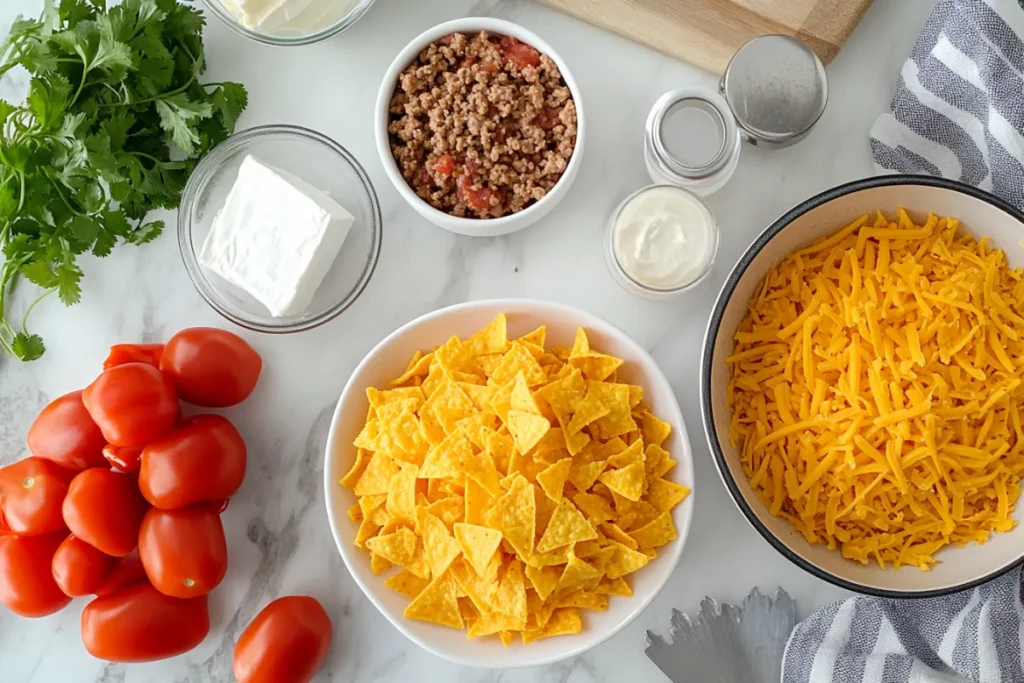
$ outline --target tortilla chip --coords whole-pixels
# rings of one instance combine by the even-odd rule
[[[429,581],[413,574],[407,570],[404,569],[385,580],[385,585],[408,598],[413,599],[428,585]]]
[[[612,491],[629,500],[635,502],[640,500],[646,480],[643,465],[636,462],[622,469],[606,471],[597,478]]]
[[[666,511],[647,524],[633,531],[629,534],[641,549],[660,547],[675,539],[677,535],[671,513]]]
[[[650,479],[646,498],[654,507],[663,512],[670,510],[676,505],[682,501],[689,495],[690,491],[688,487],[669,482],[659,478],[651,480]]]
[[[522,638],[523,643],[527,644],[536,640],[554,636],[580,633],[582,629],[582,622],[578,610],[574,608],[562,608],[553,610],[550,618],[542,629],[523,631]]]
[[[567,480],[572,463],[571,458],[564,458],[549,466],[536,475],[536,482],[550,499],[557,502],[562,500],[564,485]]]
[[[459,545],[444,523],[437,517],[425,511],[421,516],[420,522],[422,527],[423,544],[432,575],[437,576],[443,575],[453,561],[460,555],[461,551]]]
[[[548,552],[556,548],[587,540],[597,538],[597,533],[587,520],[569,500],[561,500],[558,505],[536,549],[540,553]]]
[[[525,574],[537,595],[543,602],[555,590],[561,575],[561,570],[554,566],[542,567],[536,567],[528,564],[525,568]]]
[[[513,480],[511,488],[495,501],[494,506],[485,514],[485,523],[492,528],[497,529],[521,557],[528,557],[533,554],[536,517],[535,489],[521,474]]]
[[[454,532],[455,538],[465,558],[479,575],[484,575],[491,560],[501,543],[502,537],[501,532],[487,527],[470,524],[460,523],[455,525]]]
[[[356,496],[388,494],[388,487],[391,477],[398,472],[398,467],[388,455],[378,452],[372,456],[363,473],[356,484],[354,490]]]
[[[427,585],[407,607],[404,613],[404,617],[462,629],[464,624],[457,601],[454,581],[448,573],[436,578]]]
[[[487,354],[504,353],[508,347],[506,315],[500,314],[484,327],[479,330],[466,340],[465,347],[475,356]]]
[[[517,450],[522,454],[529,452],[547,432],[552,427],[547,419],[535,414],[509,409],[507,424]]]

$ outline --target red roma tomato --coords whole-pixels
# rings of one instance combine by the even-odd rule
[[[124,588],[140,583],[149,582],[137,550],[124,557],[114,559],[114,564],[100,585],[93,591],[95,595],[102,597],[119,591]]]
[[[246,399],[253,391],[262,368],[262,360],[249,344],[235,334],[215,328],[188,328],[177,333],[167,342],[160,360],[160,369],[171,377],[182,400],[196,405],[208,407],[226,407],[235,405]]]
[[[27,617],[40,617],[52,614],[64,608],[72,600],[58,586],[51,573],[51,565],[55,552],[66,534],[60,533],[34,537],[0,536],[0,602],[16,614]]]
[[[155,367],[159,365],[159,360],[164,348],[164,344],[119,344],[111,346],[109,354],[102,365],[104,370],[123,364],[137,362],[145,363]]]
[[[103,466],[102,449],[106,442],[99,428],[92,420],[82,401],[82,391],[76,391],[57,398],[45,407],[29,429],[27,437],[28,447],[34,456],[49,459],[66,468],[78,471],[90,467]]]
[[[146,506],[133,477],[113,472],[107,469],[93,468],[80,473],[72,481],[63,505],[63,519],[73,534],[104,553],[116,557],[128,555],[137,545],[139,530]]]
[[[105,371],[84,390],[82,399],[89,414],[99,427],[106,441],[113,445],[121,447],[139,447],[160,436],[172,427],[178,416],[178,400],[170,378],[151,365],[136,362],[115,366]]]
[[[139,534],[139,553],[147,575],[154,586],[164,594],[175,597],[190,598],[207,594],[219,585],[227,570],[227,547],[219,515],[211,505],[197,505],[175,510],[160,510],[152,507],[145,515]]]
[[[93,600],[83,610],[81,621],[82,639],[86,649],[93,656],[107,661],[131,663],[153,661],[168,658],[188,651],[200,644],[209,632],[210,622],[206,597],[183,600],[164,595],[147,583],[141,583]]]
[[[77,597],[92,594],[102,583],[113,566],[115,559],[103,553],[71,534],[60,545],[53,556],[52,565],[53,577],[59,588],[68,596]]]
[[[15,534],[30,536],[47,534],[66,529],[62,515],[62,505],[75,473],[60,466],[50,460],[37,457],[29,457],[0,469],[0,506],[6,526]]]
[[[139,471],[141,454],[143,449],[140,447],[119,447],[108,444],[103,447],[102,453],[104,460],[113,468],[122,473],[132,473]]]
[[[139,485],[142,494],[150,504],[162,509],[173,509],[199,502],[225,499],[234,494],[242,483],[246,467],[246,448],[243,439],[228,419],[217,415],[199,415],[182,421],[181,426],[145,447],[142,454]]]
[[[308,683],[324,661],[332,639],[332,625],[326,612],[315,598],[304,596],[289,596],[277,599],[266,606],[243,631],[234,650],[233,667],[238,683]]]

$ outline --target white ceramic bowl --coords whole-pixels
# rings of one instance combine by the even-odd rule
[[[881,570],[876,564],[863,565],[843,558],[840,553],[806,541],[802,534],[781,518],[773,517],[755,494],[742,469],[738,450],[728,440],[730,413],[725,394],[729,374],[725,360],[734,347],[732,336],[747,311],[748,302],[768,269],[789,253],[841,228],[860,215],[880,210],[892,216],[900,206],[918,220],[929,213],[958,218],[966,230],[978,237],[989,236],[995,246],[1005,251],[1011,266],[1024,266],[1024,214],[1005,202],[985,192],[950,180],[913,176],[883,176],[845,184],[807,200],[771,224],[746,251],[729,276],[715,304],[704,341],[701,372],[701,399],[704,427],[719,473],[737,506],[753,527],[775,548],[798,566],[825,580],[854,591],[893,598],[930,597],[968,588],[989,580],[1024,562],[1024,527],[1019,526],[1010,532],[993,534],[987,543],[945,547],[935,555],[937,562],[928,573],[913,567]],[[1022,505],[1019,500],[1014,517],[1020,521]]]
[[[393,61],[383,78],[376,102],[374,126],[377,148],[386,173],[402,197],[422,216],[435,225],[451,232],[469,236],[489,237],[507,234],[523,229],[536,222],[549,213],[566,195],[580,168],[585,139],[585,122],[581,93],[566,63],[547,43],[534,33],[512,22],[488,17],[470,17],[445,22],[423,32],[409,43]],[[391,151],[388,132],[389,104],[397,85],[399,73],[410,64],[427,45],[453,32],[475,33],[481,30],[511,36],[547,55],[556,63],[575,103],[577,114],[577,134],[574,150],[566,169],[557,183],[543,198],[520,212],[492,219],[480,219],[457,217],[436,209],[416,195],[402,175]]]
[[[684,420],[669,383],[648,353],[619,329],[590,314],[568,306],[529,300],[495,300],[466,303],[435,311],[406,324],[378,344],[355,369],[339,400],[328,435],[324,473],[327,513],[335,541],[348,570],[368,598],[399,631],[429,652],[458,664],[490,668],[510,668],[548,664],[582,653],[607,639],[627,625],[653,600],[677,566],[693,516],[694,496],[690,496],[672,511],[679,537],[659,550],[659,557],[628,577],[634,593],[631,597],[613,597],[606,612],[584,611],[584,630],[580,634],[542,639],[525,646],[517,640],[506,649],[496,638],[468,639],[464,631],[404,618],[403,612],[409,600],[384,586],[385,576],[373,576],[366,553],[353,545],[357,528],[345,512],[357,500],[351,490],[341,488],[337,482],[351,467],[356,451],[351,445],[365,419],[368,406],[364,390],[370,386],[381,387],[403,372],[415,351],[441,344],[453,335],[467,337],[502,312],[508,316],[509,338],[523,335],[544,323],[549,343],[571,346],[576,328],[584,327],[595,349],[626,359],[619,377],[642,387],[653,412],[673,426],[673,432],[665,446],[679,463],[667,476],[674,482],[694,487],[692,456]]]

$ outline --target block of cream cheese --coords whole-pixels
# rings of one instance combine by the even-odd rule
[[[354,222],[352,214],[325,193],[294,175],[249,155],[245,157],[223,207],[215,217],[199,257],[200,264],[245,291],[266,306],[274,317],[299,315],[309,305],[317,289],[333,263]]]

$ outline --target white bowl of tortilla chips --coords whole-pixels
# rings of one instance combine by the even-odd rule
[[[693,515],[693,460],[684,421],[670,385],[649,354],[619,329],[577,308],[537,301],[499,300],[465,303],[433,312],[402,326],[374,348],[354,371],[338,402],[328,437],[325,467],[326,505],[332,533],[346,566],[367,597],[408,638],[430,652],[458,664],[496,669],[548,664],[585,652],[623,629],[654,599],[678,563]]]

